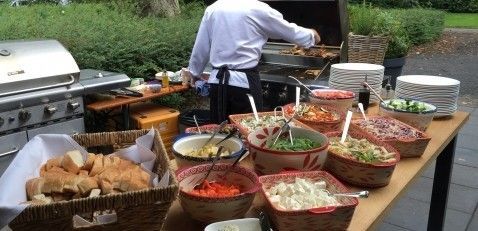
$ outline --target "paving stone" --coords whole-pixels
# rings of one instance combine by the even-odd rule
[[[394,208],[393,207],[390,214],[386,219],[385,217],[385,222],[389,223],[396,226],[402,227],[406,229],[417,231],[427,230],[428,217],[429,207],[429,203],[417,200],[410,198],[404,197],[398,202]],[[463,231],[465,230],[467,225],[473,215],[451,209],[447,209],[447,213],[445,221],[444,230]]]
[[[469,123],[466,123],[461,129],[459,132],[459,134],[461,134],[475,136],[478,134],[478,125]]]
[[[457,147],[455,153],[455,158],[454,163],[466,166],[478,168],[478,151],[476,150],[472,150],[464,148],[461,148]]]
[[[472,219],[467,228],[467,231],[474,231],[478,230],[478,210],[476,210],[474,215],[473,215]]]
[[[453,183],[478,189],[478,168],[470,167],[456,164],[455,163],[453,167],[452,178],[452,183]]]
[[[392,208],[389,216],[385,218],[385,222],[412,230],[419,231],[426,230],[427,226],[428,215],[429,207],[429,203],[424,202],[409,198],[404,197]]]
[[[384,222],[375,230],[380,231],[408,231],[410,230],[402,227],[401,227],[385,222]]]
[[[471,219],[472,215],[451,209],[447,209],[444,227],[444,231],[464,231],[467,229],[467,225]]]
[[[459,134],[458,137],[457,143],[457,147],[470,149],[478,151],[478,135],[471,135],[463,134]],[[477,128],[478,130],[478,127]]]
[[[459,106],[458,109],[458,111],[463,111],[471,113],[477,108],[464,106]]]
[[[450,188],[448,202],[448,208],[467,213],[471,214],[473,213],[478,202],[478,189],[463,186],[454,184],[450,184]],[[431,202],[431,195],[433,184],[433,179],[425,177],[420,177],[414,185],[407,191],[406,195],[407,197],[425,202]]]
[[[422,174],[422,176],[424,176],[430,178],[434,178],[434,174],[436,162],[435,159],[430,165]]]

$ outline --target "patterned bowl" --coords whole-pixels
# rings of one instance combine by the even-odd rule
[[[323,105],[328,105],[333,106],[344,112],[352,108],[355,97],[355,93],[350,91],[333,89],[314,89],[309,95],[310,102],[314,104]],[[333,94],[338,94],[343,95],[340,97],[334,97]]]
[[[332,151],[329,149],[326,161],[325,162],[325,169],[341,180],[357,186],[374,188],[377,187],[382,187],[388,185],[396,165],[400,159],[400,153],[390,145],[374,138],[364,133],[353,131],[348,131],[350,136],[357,139],[362,139],[364,138],[375,145],[382,146],[389,152],[395,152],[395,161],[387,163],[366,163],[345,157]],[[343,132],[335,132],[325,134],[329,137],[340,137]]]
[[[212,162],[213,158],[188,156],[183,154],[191,150],[201,148],[205,143],[211,136],[211,134],[197,134],[183,137],[178,140],[173,144],[172,151],[179,169],[192,166],[209,163]],[[229,149],[232,153],[228,156],[224,156],[220,158],[219,162],[226,163],[233,163],[240,154],[244,148],[244,144],[239,138],[232,137],[227,140],[221,143],[221,145]],[[227,136],[223,134],[217,134],[210,143],[215,144]]]
[[[345,197],[336,197],[341,206],[332,206],[292,211],[286,211],[276,208],[270,201],[265,192],[271,187],[282,181],[290,183],[294,181],[297,177],[310,179],[315,182],[324,180],[327,186],[327,190],[332,193],[337,193],[350,192],[347,188],[330,174],[324,171],[312,171],[308,172],[295,172],[262,176],[258,178],[262,185],[261,191],[266,199],[266,206],[272,221],[277,229],[282,231],[295,230],[346,230],[349,225],[358,202],[357,198]]]
[[[332,113],[335,113],[338,117],[336,120],[332,121],[322,121],[306,119],[303,117],[299,116],[295,117],[301,122],[322,133],[331,132],[341,130],[343,121],[344,121],[345,115],[342,110],[336,108],[331,106],[323,105],[316,105]],[[295,103],[291,103],[293,104],[288,104],[284,106],[284,112],[285,110],[286,117],[290,118],[293,115]],[[301,104],[309,105],[313,105],[315,104],[307,103],[302,103]]]
[[[306,151],[286,151],[272,150],[266,147],[276,136],[280,129],[279,127],[269,127],[265,128],[259,129],[249,134],[248,141],[250,154],[254,164],[255,172],[261,175],[278,173],[284,171],[295,171],[299,170],[308,171],[321,169],[326,158],[327,153],[328,141],[327,137],[321,133],[313,130],[297,127],[291,127],[293,137],[305,137],[310,139],[315,142],[319,142],[322,146]]]
[[[260,188],[260,184],[257,176],[254,172],[243,167],[237,166],[230,170],[226,177],[226,182],[232,182],[241,187],[241,193],[235,196],[223,197],[203,197],[195,195],[189,193],[203,178],[211,165],[207,164],[200,165],[185,169],[177,175],[180,190],[179,195],[180,203],[185,212],[189,214],[194,219],[204,222],[209,223],[226,220],[242,218],[249,209],[252,204],[256,193]],[[229,164],[216,164],[208,178],[209,181],[220,179],[225,171],[232,165]]]

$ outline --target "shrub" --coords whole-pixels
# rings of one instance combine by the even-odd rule
[[[31,39],[57,39],[70,51],[81,68],[92,68],[126,73],[129,77],[140,78],[153,77],[157,70],[164,68],[170,70],[177,70],[187,65],[199,23],[203,13],[204,7],[198,4],[187,4],[179,16],[170,18],[155,18],[151,17],[141,18],[127,12],[120,13],[110,7],[100,4],[72,4],[65,7],[53,5],[31,5],[27,7],[10,7],[5,4],[0,4],[0,40]]]
[[[412,44],[415,45],[421,44],[432,41],[440,37],[444,27],[445,16],[444,12],[438,10],[418,9],[404,9],[402,10],[393,10],[392,12],[401,22],[409,37]]]
[[[349,0],[349,3],[356,4],[362,3],[364,2],[372,4],[373,6],[387,8],[400,8],[423,7],[428,7],[445,10],[452,12],[461,12],[478,13],[478,0],[364,0]]]

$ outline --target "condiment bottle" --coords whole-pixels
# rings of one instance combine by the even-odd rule
[[[169,76],[168,76],[166,71],[163,71],[162,74],[162,87],[164,88],[168,88],[169,86]]]
[[[370,91],[365,84],[363,84],[363,88],[360,89],[359,92],[358,102],[362,104],[365,112],[368,108],[370,99]],[[367,82],[367,76],[365,76],[365,82]]]

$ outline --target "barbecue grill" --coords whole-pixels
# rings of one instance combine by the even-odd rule
[[[84,114],[83,95],[90,93],[128,86],[130,79],[123,74],[93,70],[80,70],[71,54],[56,40],[44,40],[42,41],[8,41],[0,42],[0,176],[16,154],[28,140],[39,134],[52,133],[70,134],[84,132]]]
[[[291,75],[298,78],[305,84],[317,88],[324,88],[327,86],[330,67],[331,64],[346,61],[348,25],[347,13],[345,0],[307,0],[303,1],[287,0],[262,0],[281,13],[286,20],[308,28],[314,28],[320,33],[322,41],[320,45],[311,49],[323,49],[327,52],[335,54],[332,58],[328,57],[300,55],[294,55],[289,52],[295,45],[282,41],[269,40],[264,47],[262,56],[258,67],[263,87],[264,97],[264,102],[266,110],[279,105],[283,105],[295,101],[295,87],[299,83],[287,77]],[[313,74],[306,74],[306,70],[316,70]],[[300,92],[304,92],[303,88]]]

